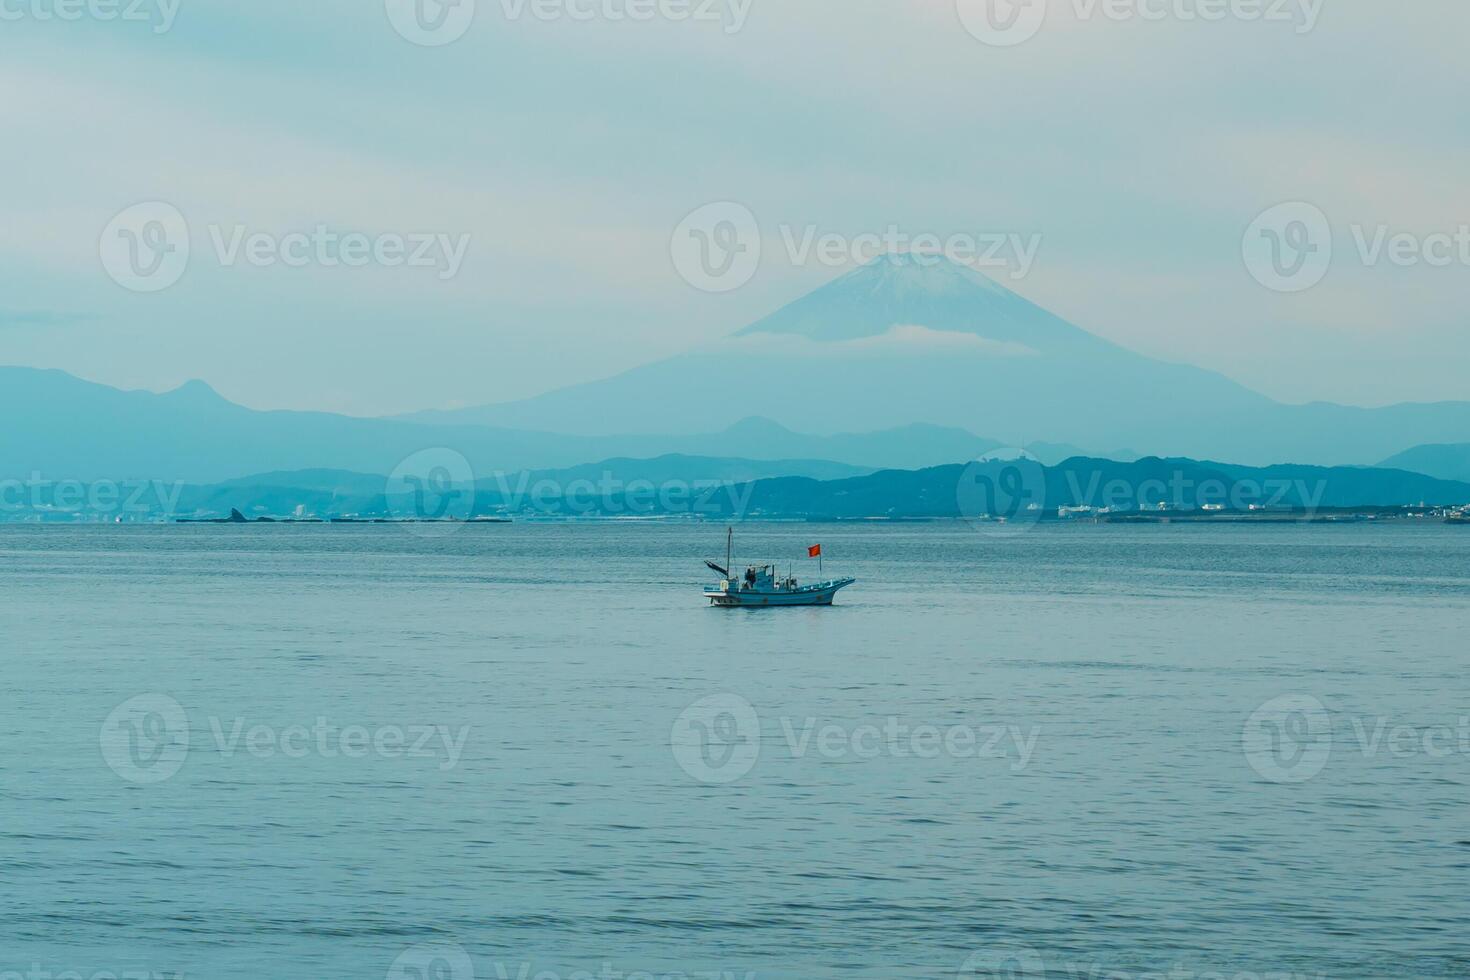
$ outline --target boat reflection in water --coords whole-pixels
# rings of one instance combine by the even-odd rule
[[[719,583],[705,587],[704,594],[714,606],[759,608],[781,606],[808,606],[831,605],[838,590],[855,583],[855,578],[844,578],[801,585],[794,576],[778,579],[774,564],[750,565],[739,579],[731,574],[733,545],[733,527],[727,530],[727,557],[723,566],[713,561],[706,561],[707,567],[723,576]],[[809,556],[821,559],[821,547],[817,545],[809,549]]]

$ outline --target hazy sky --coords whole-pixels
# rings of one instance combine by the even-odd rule
[[[55,367],[118,386],[164,389],[198,377],[243,404],[375,414],[506,400],[614,372],[727,334],[843,271],[812,257],[792,263],[783,234],[1009,235],[1040,244],[1024,276],[1006,284],[1087,329],[1153,357],[1210,367],[1281,400],[1372,403],[1470,398],[1470,230],[1470,157],[1464,54],[1470,9],[1462,0],[1051,0],[1046,9],[996,7],[1011,34],[986,34],[983,0],[690,0],[684,21],[678,0],[463,0],[457,9],[392,0],[16,0],[0,0],[0,363]],[[677,274],[670,236],[692,210],[723,200],[751,209],[763,236],[760,266],[748,284],[725,293],[700,292]],[[1331,228],[1331,264],[1318,284],[1291,294],[1266,288],[1243,256],[1243,238],[1262,211],[1297,200],[1317,207]],[[189,252],[179,281],[157,292],[134,292],[109,277],[104,231],[119,248],[117,214],[144,201],[175,207],[188,227]],[[354,268],[324,263],[339,253],[291,234],[366,235],[385,257]],[[416,39],[454,43],[427,47],[403,36],[443,14],[443,30]],[[393,251],[394,235],[412,252],[425,234],[424,268]],[[1282,225],[1293,247],[1311,219]],[[262,265],[279,245],[297,262]]]

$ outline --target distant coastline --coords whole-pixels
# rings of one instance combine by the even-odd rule
[[[979,523],[1056,522],[1112,524],[1204,523],[1217,524],[1338,523],[1353,521],[1424,520],[1465,521],[1470,510],[1470,484],[1385,468],[1282,466],[1255,468],[1186,459],[1148,458],[1126,462],[1077,456],[1050,467],[1026,458],[992,459],[914,470],[882,470],[830,480],[798,475],[741,480],[730,476],[751,470],[748,461],[693,457],[663,457],[650,460],[615,459],[567,471],[523,472],[479,480],[459,479],[437,471],[428,478],[317,471],[269,474],[206,487],[150,481],[80,483],[48,481],[0,486],[0,522],[53,523],[317,524],[450,523],[569,520],[784,520],[810,522],[967,520]],[[796,461],[795,470],[811,470],[811,463]],[[780,473],[781,462],[759,464]]]

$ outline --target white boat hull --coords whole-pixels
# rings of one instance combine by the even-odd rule
[[[706,589],[704,595],[710,599],[712,605],[724,607],[762,608],[793,606],[830,606],[839,590],[854,583],[856,579],[843,579],[796,588],[792,590],[760,590],[713,586]]]

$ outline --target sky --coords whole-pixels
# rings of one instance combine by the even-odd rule
[[[1213,369],[1281,401],[1370,405],[1469,398],[1470,118],[1462,101],[1470,6],[1456,0],[1387,5],[1357,0],[654,0],[290,0],[0,0],[0,363],[57,368],[116,387],[167,390],[197,377],[242,405],[375,415],[506,401],[601,377],[720,339],[842,273],[873,237],[908,245],[1002,242],[997,280],[1088,330],[1151,357]],[[689,218],[747,214],[760,259],[732,284],[688,274]]]

